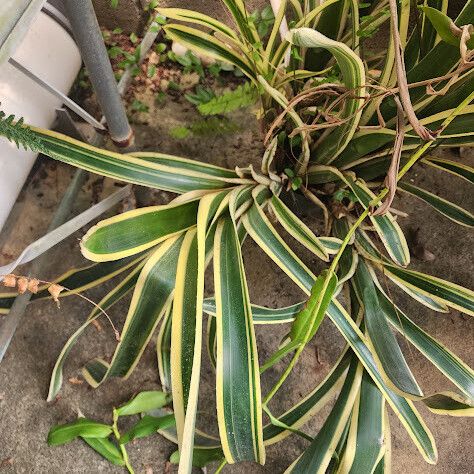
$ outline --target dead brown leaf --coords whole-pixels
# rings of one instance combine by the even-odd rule
[[[71,383],[73,385],[81,385],[85,382],[84,381],[76,377],[72,377],[68,379],[69,383]]]
[[[2,282],[3,286],[11,288],[15,288],[17,283],[17,278],[15,275],[11,274],[5,276]]]

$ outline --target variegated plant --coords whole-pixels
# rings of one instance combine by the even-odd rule
[[[205,15],[183,9],[161,9],[159,13],[179,22],[165,25],[167,36],[198,52],[232,64],[246,75],[260,97],[259,108],[267,146],[259,171],[251,167],[233,170],[160,153],[119,154],[95,148],[57,133],[2,120],[0,132],[8,138],[64,162],[104,176],[180,194],[171,204],[134,210],[103,221],[89,231],[80,244],[84,255],[97,264],[65,275],[58,282],[79,292],[119,274],[125,277],[99,304],[105,310],[134,290],[122,337],[110,362],[95,358],[83,371],[88,381],[95,387],[111,376],[128,377],[160,323],[157,346],[160,376],[164,389],[172,393],[176,428],[162,433],[179,445],[180,473],[190,473],[193,459],[220,460],[220,466],[241,461],[265,462],[265,447],[293,434],[309,439],[308,447],[288,468],[287,473],[363,473],[390,471],[390,432],[386,408],[391,407],[428,463],[437,463],[436,443],[413,402],[422,401],[432,412],[457,416],[473,414],[474,370],[416,325],[388,296],[378,278],[383,274],[411,297],[435,311],[446,312],[451,308],[474,315],[474,292],[453,283],[408,269],[410,254],[404,234],[390,209],[395,189],[412,194],[458,224],[472,228],[474,215],[449,201],[400,178],[419,161],[474,184],[474,168],[428,154],[432,148],[474,145],[474,71],[472,67],[474,0],[469,0],[453,23],[446,15],[447,0],[426,0],[420,11],[412,12],[410,0],[371,1],[360,7],[355,0],[299,1],[272,1],[276,20],[268,38],[260,38],[242,0],[223,0],[236,25],[235,29]],[[326,317],[331,319],[347,343],[335,365],[313,391],[284,414],[271,414],[270,403]],[[240,246],[248,234],[308,297],[307,301],[290,307],[274,309],[251,305]],[[458,393],[442,392],[426,397],[411,372],[394,335],[399,332],[457,387]],[[220,436],[218,440],[196,429],[197,409],[203,344],[216,371],[217,416]],[[289,324],[288,337],[267,361],[259,361],[254,329],[255,324]],[[327,229],[309,229],[286,203],[292,192],[300,193],[323,211]],[[327,264],[327,269],[317,276],[297,256],[268,217],[269,212],[289,234]],[[52,400],[61,389],[63,364],[74,342],[99,314],[96,309],[66,344],[54,368],[49,395]],[[319,433],[313,439],[300,428],[337,394],[337,400]],[[363,38],[385,24],[391,31],[388,50],[372,51]],[[287,367],[272,390],[262,394],[260,378],[267,369],[283,359]],[[213,261],[215,297],[204,299],[204,271]],[[2,295],[1,306],[6,313],[15,295]],[[410,13],[418,15],[413,31],[408,30]],[[209,315],[207,333],[203,328],[203,312]],[[386,176],[386,189],[379,182]]]

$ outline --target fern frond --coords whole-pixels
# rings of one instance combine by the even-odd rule
[[[14,115],[7,116],[3,111],[0,111],[0,136],[3,136],[10,141],[15,143],[18,148],[22,147],[26,150],[30,149],[31,151],[38,152],[46,152],[46,150],[40,139],[24,122],[23,117],[16,121]]]
[[[246,107],[255,103],[259,95],[258,89],[250,82],[246,82],[235,89],[213,98],[207,102],[199,105],[198,108],[199,112],[204,115],[215,115],[233,111],[237,109]]]

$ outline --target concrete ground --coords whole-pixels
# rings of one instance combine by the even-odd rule
[[[58,400],[50,404],[45,402],[52,367],[65,341],[84,320],[91,309],[90,305],[76,296],[63,300],[60,310],[50,302],[36,303],[29,308],[0,367],[0,473],[56,474],[69,473],[118,473],[124,471],[107,463],[80,441],[50,449],[45,442],[50,426],[73,420],[79,409],[89,417],[110,423],[112,407],[120,405],[138,391],[159,388],[154,341],[150,344],[137,368],[128,381],[112,379],[97,390],[71,380],[80,379],[80,368],[94,356],[111,356],[115,345],[112,332],[103,320],[101,333],[93,328],[80,340],[71,353],[65,368],[65,381]],[[139,147],[145,150],[157,150],[232,167],[255,161],[262,151],[256,125],[240,112],[232,118],[244,127],[237,133],[176,141],[170,135],[170,129],[198,118],[187,102],[169,100],[163,105],[152,104],[148,118],[136,117],[135,128]],[[413,267],[469,287],[473,288],[472,270],[474,266],[473,233],[452,223],[413,198],[401,196],[395,206],[409,213],[409,217],[400,219],[401,226],[412,234],[419,228],[418,239],[436,258],[431,262],[423,262],[413,256]],[[474,452],[472,448],[472,422],[467,419],[436,416],[417,404],[437,442],[440,460],[436,466],[426,465],[398,420],[391,413],[393,473],[471,474],[474,464]],[[0,240],[0,264],[9,261],[27,245],[45,232],[52,214],[73,173],[70,167],[45,160],[40,163],[21,196],[16,209],[17,223],[11,226],[9,234]],[[342,339],[330,322],[325,320],[315,340],[290,378],[283,398],[275,399],[274,412],[279,413],[306,394],[327,372],[343,344]],[[417,323],[474,367],[474,351],[472,345],[474,326],[471,319],[454,310],[447,314],[436,314],[391,288],[398,302]],[[252,301],[259,304],[276,307],[302,300],[302,294],[249,239],[245,244],[244,253]],[[176,446],[156,435],[131,445],[130,456],[137,473],[151,474],[177,472],[166,462]],[[474,211],[472,191],[465,182],[439,172],[426,173],[421,165],[409,176],[417,183],[435,191]],[[266,466],[247,464],[225,468],[230,473],[281,473],[308,444],[297,437],[292,437],[268,449]],[[401,338],[401,345],[425,394],[453,388],[449,381]],[[75,265],[86,264],[78,249],[78,240],[85,233],[84,228],[50,253],[50,265],[41,278],[51,278]],[[136,30],[143,24],[138,0],[120,0],[120,5],[131,10],[117,12],[120,18],[103,9],[100,16],[102,23],[111,28],[119,26]],[[215,429],[215,416],[211,406],[214,380],[209,364],[205,362],[201,398],[201,428]],[[264,360],[277,346],[287,328],[259,328],[257,334],[260,360]],[[89,206],[97,188],[96,177],[90,177],[78,198],[73,212],[77,213]],[[216,1],[194,0],[191,7],[225,18]],[[308,426],[308,433],[316,433],[331,407],[326,407]],[[110,311],[114,321],[120,324],[126,313],[126,305],[122,304]],[[311,268],[317,269],[320,263],[300,248],[299,254]],[[275,380],[281,367],[268,372],[263,384],[265,390]],[[87,293],[97,302],[107,289],[103,288]],[[190,1],[163,1],[167,5],[189,7]],[[319,225],[318,216],[304,215],[310,225]],[[106,180],[102,194],[110,193],[114,185]],[[462,159],[474,164],[474,156],[466,154]],[[456,153],[444,151],[445,156],[460,159]],[[108,4],[110,0],[94,0],[95,4]]]

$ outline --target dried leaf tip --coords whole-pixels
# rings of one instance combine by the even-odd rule
[[[59,297],[60,294],[65,288],[57,284],[52,284],[48,289],[48,291],[51,295],[54,301],[57,303],[59,309],[60,306]]]
[[[28,282],[29,282],[28,278],[24,277],[19,277],[17,281],[17,285],[18,293],[20,294],[25,294],[28,288]]]
[[[3,286],[11,288],[15,288],[17,284],[17,278],[15,275],[11,274],[5,276],[2,282]]]

